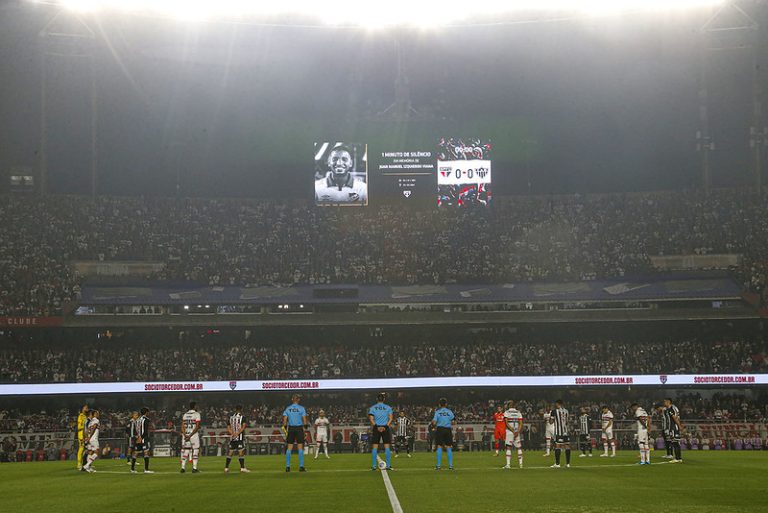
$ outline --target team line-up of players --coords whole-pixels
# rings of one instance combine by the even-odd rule
[[[371,427],[371,470],[391,470],[392,427],[395,420],[393,409],[386,403],[386,393],[379,393],[375,404],[369,408],[368,415]],[[505,403],[505,408],[498,406],[494,416],[495,426],[496,456],[504,447],[506,459],[505,469],[510,469],[513,451],[517,451],[518,467],[523,468],[523,455],[521,439],[524,417],[515,407],[515,402],[511,400]],[[554,468],[561,468],[561,453],[565,451],[565,467],[571,467],[570,413],[558,399],[552,410],[544,414],[545,426],[546,457],[551,454],[554,440]],[[285,471],[290,473],[292,451],[298,448],[299,472],[307,472],[304,463],[305,429],[310,428],[305,408],[300,404],[301,396],[296,394],[284,411],[282,430],[286,441]],[[93,464],[100,452],[99,436],[100,426],[98,409],[90,411],[86,404],[78,417],[78,470],[94,472]],[[442,457],[445,450],[449,470],[453,470],[453,427],[456,415],[448,408],[448,400],[441,397],[432,419],[436,449],[436,470],[442,470]],[[148,418],[149,408],[143,408],[138,412],[134,412],[127,428],[129,441],[128,451],[132,473],[136,473],[136,460],[139,455],[144,459],[144,473],[152,473],[149,467],[149,450],[150,422]],[[680,440],[684,428],[680,420],[679,410],[669,397],[655,407],[661,419],[661,430],[667,449],[666,458],[675,463],[682,463]],[[199,431],[201,427],[201,416],[193,401],[182,418],[181,473],[185,473],[187,462],[192,461],[192,472],[197,474],[201,443]],[[224,471],[228,473],[232,457],[237,453],[241,472],[248,473],[245,462],[247,420],[243,417],[242,406],[238,405],[229,419],[227,430],[230,440]],[[636,421],[637,441],[640,453],[640,465],[650,465],[650,443],[651,417],[638,403],[629,407]],[[616,443],[613,433],[613,414],[606,405],[601,410],[601,439],[604,451],[601,457],[616,457]],[[322,446],[328,458],[330,422],[321,409],[315,422],[317,447],[315,458],[319,455]],[[582,407],[579,419],[579,446],[583,456],[591,455],[590,420],[587,409]],[[411,420],[402,415],[397,419],[397,437],[402,440],[409,436]],[[381,445],[384,450],[384,460],[380,459],[378,452]]]

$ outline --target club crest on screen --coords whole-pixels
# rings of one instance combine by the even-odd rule
[[[407,198],[409,198],[411,195],[411,190],[405,190],[403,191],[402,191],[404,196]]]
[[[230,381],[229,384],[229,386],[231,390],[235,390],[237,386],[237,381]]]
[[[660,374],[659,379],[662,384],[666,384],[667,380],[668,380],[668,376],[666,375],[661,375]]]

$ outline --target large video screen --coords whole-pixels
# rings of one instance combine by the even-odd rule
[[[321,142],[314,145],[314,169],[315,201],[318,206],[364,206],[368,204],[368,193],[367,144],[338,142]]]
[[[492,197],[491,182],[491,153],[492,147],[490,141],[485,141],[478,139],[440,138],[437,150],[437,177],[438,207],[463,207],[486,206],[490,205]]]
[[[377,153],[378,159],[378,172],[377,181],[380,185],[381,193],[392,200],[413,203],[422,203],[426,204],[432,200],[435,186],[435,160],[433,151],[410,151],[384,151]]]

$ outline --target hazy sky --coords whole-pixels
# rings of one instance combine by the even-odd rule
[[[432,149],[440,135],[476,136],[493,139],[495,191],[513,193],[533,192],[604,191],[684,187],[696,184],[700,167],[694,143],[698,119],[697,91],[700,69],[697,33],[702,17],[677,14],[673,16],[649,16],[488,27],[457,27],[429,32],[368,32],[357,30],[282,28],[220,24],[191,24],[139,17],[88,20],[97,37],[92,44],[93,66],[85,58],[55,57],[47,61],[50,182],[55,191],[87,191],[90,162],[91,69],[97,95],[99,184],[102,192],[172,194],[178,177],[184,194],[225,194],[310,196],[313,142],[327,140],[364,141],[377,151]],[[53,11],[15,3],[0,10],[0,167],[37,166],[40,137],[41,42],[37,35]],[[743,182],[749,179],[748,129],[751,118],[751,55],[745,50],[714,54],[710,71],[713,132],[719,147],[715,157],[715,184]],[[404,122],[374,115],[393,102],[396,64],[394,37],[400,37],[413,105],[424,116]]]

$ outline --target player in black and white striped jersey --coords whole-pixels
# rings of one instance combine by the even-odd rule
[[[670,463],[682,463],[680,439],[684,428],[680,420],[680,413],[678,408],[673,403],[671,398],[664,398],[664,415],[666,418],[666,423],[668,427],[669,439],[674,458]]]
[[[568,469],[570,465],[571,449],[569,431],[569,414],[568,410],[564,408],[562,400],[558,399],[555,403],[555,408],[551,411],[550,422],[553,426],[555,445],[555,463],[550,467],[555,468],[560,468],[561,451],[565,448],[566,466]]]
[[[140,453],[144,461],[144,474],[150,474],[154,472],[149,469],[149,464],[151,447],[150,443],[151,423],[150,419],[148,418],[149,410],[146,406],[140,409],[140,415],[134,424],[135,428],[134,433],[135,437],[134,450],[131,460],[131,473],[137,473],[135,468],[137,457]]]
[[[131,461],[134,455],[135,450],[136,434],[136,423],[139,417],[139,411],[133,411],[126,427],[126,434],[128,439],[127,448],[127,464],[131,466]]]
[[[411,435],[412,423],[411,419],[406,416],[405,412],[401,410],[395,422],[395,442],[394,446],[395,452],[395,458],[398,458],[400,449],[405,448],[408,457],[411,458]]]
[[[662,434],[666,452],[665,456],[662,456],[663,459],[674,459],[672,448],[670,441],[669,424],[669,419],[665,413],[665,408],[663,404],[657,404],[655,407],[656,412],[660,420],[661,428],[661,434]]]
[[[230,437],[230,446],[226,460],[224,472],[228,473],[231,460],[235,452],[238,453],[240,468],[240,472],[245,473],[251,472],[246,468],[244,459],[246,450],[245,439],[245,430],[247,426],[247,421],[242,413],[243,407],[236,404],[234,413],[230,416],[227,428],[227,432]]]
[[[588,456],[592,458],[592,446],[590,434],[590,425],[591,423],[589,415],[589,409],[582,406],[579,418],[579,448],[581,452],[580,457],[586,457],[588,452]]]

